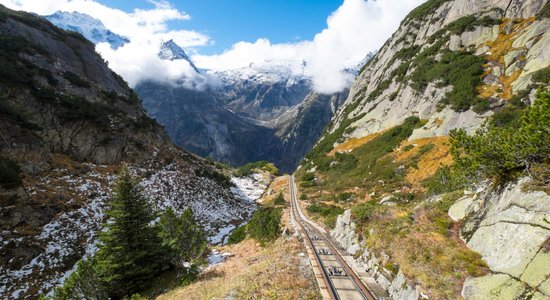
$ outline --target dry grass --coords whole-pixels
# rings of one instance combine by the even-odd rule
[[[433,299],[455,299],[459,296],[463,281],[469,276],[480,276],[486,274],[489,270],[480,255],[468,249],[458,237],[452,232],[453,224],[444,210],[433,205],[425,205],[415,210],[412,206],[385,208],[378,211],[370,222],[364,225],[365,231],[364,236],[369,249],[378,253],[385,252],[391,259],[382,262],[383,265],[390,262],[398,266],[407,278],[411,278]]]
[[[450,150],[449,137],[445,136],[441,137],[437,137],[423,138],[412,141],[405,141],[400,145],[400,149],[391,154],[398,163],[405,163],[409,162],[419,155],[420,149],[424,146],[431,144],[435,146],[430,150],[423,154],[418,158],[417,167],[409,167],[405,179],[417,189],[421,189],[421,183],[436,172],[439,167],[449,165],[453,162]],[[405,151],[406,147],[410,145],[417,145],[408,151]]]
[[[299,253],[305,253],[305,248],[301,242],[293,237],[288,240],[281,238],[271,245],[262,249],[254,240],[247,240],[235,245],[220,247],[220,251],[228,252],[233,254],[225,263],[215,266],[200,277],[199,281],[186,287],[179,288],[157,297],[158,300],[181,299],[222,299],[229,294],[237,299],[320,299],[317,285],[307,258],[299,256]]]
[[[332,151],[328,153],[328,156],[333,156],[338,152],[348,152],[353,150],[367,143],[368,142],[384,133],[386,131],[381,131],[364,137],[358,138],[352,138],[341,144],[335,147]]]
[[[534,17],[531,18],[514,20],[509,19],[505,19],[501,25],[499,34],[495,40],[487,42],[485,45],[491,49],[487,53],[486,58],[490,61],[496,62],[503,71],[507,69],[504,58],[510,51],[525,49],[525,47],[521,48],[514,48],[513,44],[516,38],[530,25],[537,19]],[[518,70],[509,76],[502,75],[499,79],[499,85],[492,85],[490,86],[484,85],[478,88],[478,94],[482,99],[487,99],[495,94],[502,87],[502,92],[498,96],[498,97],[509,100],[513,95],[512,88],[512,83],[518,79],[522,72],[522,70]],[[491,64],[487,64],[483,77],[489,74],[493,71]],[[519,60],[525,60],[525,57],[520,57]]]
[[[496,85],[482,85],[477,88],[477,90],[478,96],[483,99],[487,99],[493,96],[499,92],[500,86]]]
[[[516,81],[520,76],[522,74],[522,70],[518,69],[513,73],[509,76],[502,75],[499,79],[500,82],[503,86],[503,93],[499,94],[499,97],[503,98],[507,100],[511,99],[513,95],[512,83]]]

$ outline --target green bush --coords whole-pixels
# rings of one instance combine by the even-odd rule
[[[550,67],[546,67],[548,68],[544,68],[533,73],[532,77],[532,81],[535,83],[541,84],[547,86],[545,85],[550,85]]]
[[[334,228],[338,215],[342,215],[345,210],[337,206],[322,204],[324,203],[314,203],[307,207],[307,211],[313,214],[316,214],[324,218],[324,222],[326,226],[330,228]]]
[[[244,225],[242,225],[233,230],[228,237],[228,239],[227,243],[230,244],[235,244],[239,243],[245,239],[246,237],[247,228],[246,224]]]
[[[550,2],[547,2],[539,12],[537,15],[538,18],[550,18]]]
[[[416,20],[422,20],[427,17],[438,9],[441,5],[450,0],[428,0],[428,1],[420,5],[416,8],[411,11],[404,20],[403,22],[406,23]]]
[[[498,127],[492,122],[488,122],[483,129],[479,130],[475,135],[470,136],[463,130],[457,130],[451,131],[451,151],[455,164],[451,167],[441,168],[427,184],[432,193],[462,188],[477,182],[481,179],[491,179],[494,183],[499,185],[504,184],[514,179],[532,166],[538,164],[547,164],[550,160],[550,112],[550,94],[543,92],[538,92],[536,101],[531,106],[526,108],[519,120],[519,126],[503,127]]]
[[[342,201],[348,201],[353,200],[354,196],[354,194],[350,192],[342,192],[344,193],[340,193],[337,197],[337,200]]]
[[[276,205],[285,205],[287,204],[282,193],[279,193],[275,199],[274,200],[273,204]]]
[[[301,177],[302,181],[312,181],[316,178],[315,177],[314,173],[306,173]]]
[[[206,168],[195,169],[195,175],[199,176],[200,177],[208,178],[214,181],[220,185],[220,186],[228,188],[232,186],[233,186],[233,184],[228,176],[214,169]]]
[[[0,185],[6,188],[14,188],[20,186],[22,182],[20,175],[21,171],[17,163],[10,159],[4,156],[0,156]]]
[[[93,103],[82,97],[76,96],[58,95],[58,100],[61,105],[64,108],[59,115],[64,121],[75,121],[86,120],[105,125],[109,124],[109,116],[113,110],[112,108],[100,103]]]
[[[308,198],[307,194],[303,193],[300,195],[300,200],[307,200]]]
[[[482,111],[484,107],[480,105],[481,100],[477,97],[477,88],[481,83],[481,76],[483,72],[483,66],[485,59],[477,56],[469,52],[454,52],[445,50],[439,62],[430,57],[420,56],[423,61],[416,61],[416,69],[411,75],[412,87],[420,92],[424,92],[428,84],[437,80],[439,87],[452,86],[452,90],[446,94],[441,103],[444,105],[450,105],[453,110],[458,111],[465,111],[474,106],[478,106],[478,112]]]
[[[362,224],[363,224],[369,221],[372,217],[374,213],[376,208],[376,204],[375,201],[369,201],[352,207],[351,211],[352,217],[357,223]]]
[[[194,265],[200,263],[207,249],[207,240],[206,233],[201,225],[195,219],[192,210],[188,207],[182,214],[177,215],[173,209],[169,208],[161,214],[158,224],[160,229],[160,234],[165,248],[169,249],[171,262],[174,266],[183,270],[187,270],[186,264],[190,263]]]
[[[251,238],[255,239],[263,246],[267,243],[273,241],[278,238],[281,233],[280,225],[281,217],[282,212],[280,208],[262,207],[256,211],[247,226],[247,231]]]
[[[74,272],[64,281],[63,286],[55,288],[54,289],[53,299],[58,300],[89,299],[100,300],[109,299],[107,291],[101,280],[99,275],[94,267],[95,265],[93,258],[81,260],[77,264],[76,272]]]

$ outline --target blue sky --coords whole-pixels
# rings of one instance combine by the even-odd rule
[[[263,0],[185,0],[183,1],[171,1],[172,5],[191,16],[191,20],[173,21],[168,23],[171,29],[191,29],[205,34],[211,37],[215,44],[201,48],[201,53],[206,54],[220,53],[229,48],[235,43],[241,41],[253,42],[259,38],[267,38],[273,43],[289,43],[301,40],[310,40],[326,26],[327,17],[342,4],[343,0],[273,0],[269,1]],[[99,2],[108,6],[130,12],[137,8],[147,9],[153,6],[150,2],[143,0],[136,1],[124,0],[99,0]]]
[[[99,19],[108,29],[129,39],[129,43],[114,50],[106,43],[96,44],[96,51],[108,62],[110,67],[133,86],[144,80],[190,82],[190,86],[199,86],[211,83],[210,78],[195,72],[188,62],[179,60],[169,61],[161,60],[158,55],[162,42],[172,39],[184,49],[197,67],[214,72],[253,68],[278,72],[282,70],[298,76],[310,77],[317,92],[328,94],[345,89],[353,80],[353,75],[345,70],[356,67],[368,53],[378,50],[397,28],[408,12],[426,0],[180,0],[0,0],[2,4],[14,9],[29,11],[42,15],[49,15],[59,10],[69,12],[77,11]]]

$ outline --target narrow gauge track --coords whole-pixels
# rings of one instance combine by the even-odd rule
[[[291,213],[308,245],[312,250],[320,270],[322,276],[322,280],[326,286],[329,297],[336,300],[349,300],[362,299],[373,300],[377,299],[363,283],[343,258],[333,245],[331,241],[304,216],[298,204],[296,192],[296,188],[293,175],[289,175],[289,190],[291,199]]]

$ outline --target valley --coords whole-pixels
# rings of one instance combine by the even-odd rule
[[[183,28],[200,11],[189,3],[190,15],[176,3],[151,1],[148,7],[114,8],[94,0],[44,4],[0,0],[0,299],[392,299],[544,300],[550,298],[550,2],[543,0],[408,0],[343,0],[324,19],[327,27],[310,38],[277,43],[261,37],[254,43],[242,41],[212,55],[205,48],[215,46],[214,31]],[[274,32],[303,29],[279,26]],[[280,2],[276,6],[299,5]]]

